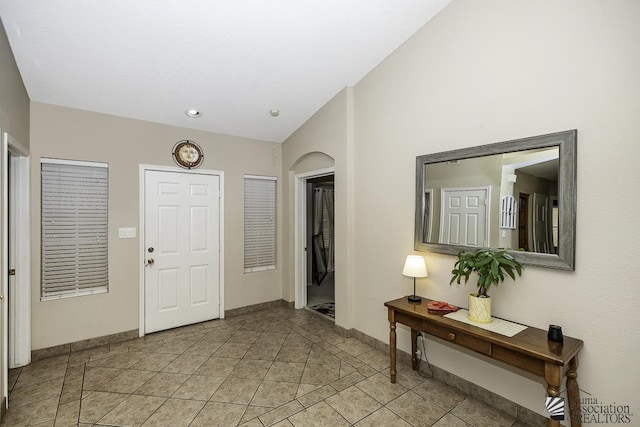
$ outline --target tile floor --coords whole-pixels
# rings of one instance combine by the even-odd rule
[[[426,378],[411,370],[409,366],[399,365],[398,384],[391,384],[388,378],[388,355],[372,348],[358,340],[341,336],[330,322],[309,311],[281,308],[159,332],[142,338],[41,360],[10,372],[10,407],[3,421],[3,426],[237,426],[434,426],[511,426],[517,424],[514,419],[434,379]]]

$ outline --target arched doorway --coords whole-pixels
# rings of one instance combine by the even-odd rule
[[[299,172],[294,175],[295,234],[295,308],[309,308],[335,321],[335,269],[334,256],[335,252],[334,211],[334,176],[333,159],[322,153],[311,153],[298,160],[291,169],[295,172]],[[332,166],[309,170],[311,166],[325,166],[329,164]]]

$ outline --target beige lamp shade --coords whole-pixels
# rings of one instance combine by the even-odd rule
[[[409,277],[428,277],[425,260],[424,260],[423,256],[417,255],[411,255],[407,256],[402,274]]]

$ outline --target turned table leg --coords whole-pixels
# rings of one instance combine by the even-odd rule
[[[570,418],[572,427],[581,427],[580,406],[580,398],[577,380],[578,357],[577,355],[569,362],[569,368],[566,374],[567,378],[566,383]]]
[[[558,397],[560,394],[560,386],[562,373],[559,366],[547,363],[545,365],[545,380],[547,384],[547,392],[548,396],[554,397]],[[557,420],[554,420],[548,417],[546,423],[547,427],[560,427],[561,423]]]

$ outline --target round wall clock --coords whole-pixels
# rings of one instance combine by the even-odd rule
[[[174,145],[172,154],[175,161],[181,167],[189,169],[196,168],[201,165],[204,155],[201,148],[193,141],[189,140],[181,140]]]

